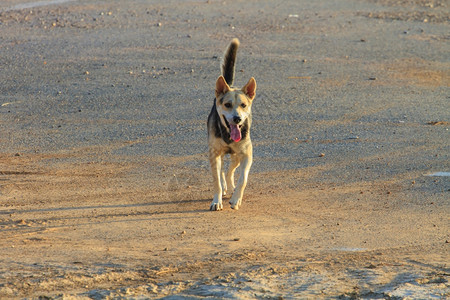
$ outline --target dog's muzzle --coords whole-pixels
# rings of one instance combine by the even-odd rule
[[[230,135],[231,139],[235,142],[239,142],[240,141],[242,137],[241,132],[241,125],[237,125],[243,120],[238,116],[235,116],[234,115],[232,124],[224,117],[225,122],[227,126],[230,130]]]

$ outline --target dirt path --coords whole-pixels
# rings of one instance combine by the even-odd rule
[[[448,93],[449,89],[449,8],[445,1],[348,1],[339,2],[265,1],[202,2],[180,1],[69,1],[23,9],[14,8],[18,3],[6,0],[0,7],[0,82],[0,298],[161,298],[173,299],[232,298],[243,299],[266,298],[371,298],[381,299],[426,298],[437,299],[449,297],[449,181],[450,161]],[[254,75],[258,83],[253,133],[255,160],[241,210],[208,211],[212,188],[207,157],[206,120],[212,101],[212,86],[218,74],[219,59],[230,38],[237,36],[242,43],[238,58],[238,85]]]

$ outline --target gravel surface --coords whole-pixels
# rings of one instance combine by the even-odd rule
[[[221,298],[251,299],[256,298],[387,298],[445,298],[450,296],[449,276],[450,106],[450,4],[441,0],[243,1],[153,1],[133,0],[111,1],[5,1],[0,1],[0,254],[0,298],[148,298],[184,299]],[[241,42],[237,63],[236,85],[242,86],[254,75],[258,85],[253,111],[254,162],[240,211],[209,212],[213,186],[207,156],[206,119],[212,105],[221,57],[230,40],[236,36]]]

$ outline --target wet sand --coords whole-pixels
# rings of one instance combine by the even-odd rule
[[[450,6],[444,1],[399,0],[363,1],[171,1],[62,1],[55,3],[24,1],[3,1],[0,5],[0,221],[0,298],[156,298],[177,299],[230,298],[243,299],[266,298],[419,299],[443,299],[449,297],[449,195],[450,188],[449,89],[450,82],[449,31]],[[241,209],[210,212],[212,182],[207,155],[206,120],[212,104],[221,56],[229,41],[236,36],[241,42],[237,64],[236,85],[243,85],[253,75],[259,85],[253,109],[254,162]]]

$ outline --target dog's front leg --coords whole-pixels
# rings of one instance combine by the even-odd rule
[[[223,209],[222,198],[222,193],[221,178],[222,160],[221,156],[216,153],[214,152],[216,151],[210,151],[210,161],[213,178],[214,184],[214,197],[210,207],[210,210],[215,211],[221,210]]]
[[[229,190],[230,193],[234,193],[233,192],[235,188],[234,179],[234,173],[237,167],[239,166],[240,162],[236,154],[231,154],[231,161],[227,175],[226,180],[227,186]]]
[[[241,205],[244,191],[247,184],[247,180],[250,169],[252,162],[252,149],[250,148],[248,152],[242,157],[241,164],[241,173],[237,184],[234,192],[230,200],[231,208],[237,210],[238,210]]]

